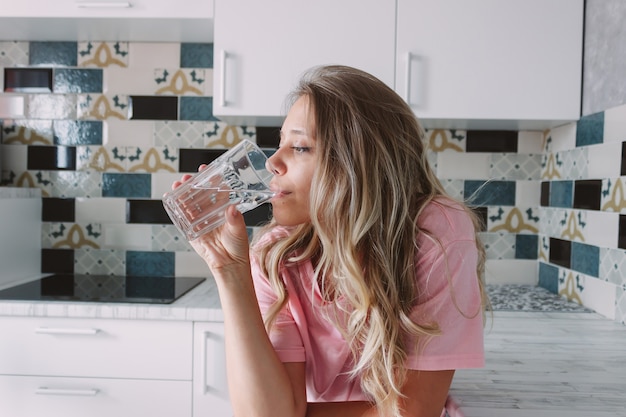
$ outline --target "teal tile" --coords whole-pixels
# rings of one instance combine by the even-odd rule
[[[33,66],[37,66],[74,67],[77,65],[77,42],[30,42],[29,51],[29,64]]]
[[[181,49],[180,64],[181,68],[213,68],[213,52],[214,48],[212,43],[181,43]]]
[[[579,243],[580,242],[572,242],[571,252],[572,250],[571,269],[591,276],[598,277],[599,275],[600,255],[600,251],[599,247],[591,245]]]
[[[218,121],[218,119],[213,116],[213,102],[212,97],[190,97],[184,96],[180,98],[180,115],[179,120],[209,121]]]
[[[573,206],[573,181],[552,181],[550,185],[550,191],[549,202],[551,207],[572,208]]]
[[[136,251],[126,251],[126,274],[134,276],[155,276],[172,277],[175,273],[175,252],[158,252]]]
[[[604,137],[604,112],[600,112],[586,116],[582,116],[577,122],[576,137],[576,145],[577,147],[603,143]]]
[[[149,174],[112,173],[104,173],[102,177],[102,197],[145,198],[149,198],[151,194],[151,175]]]
[[[54,139],[54,143],[58,145],[72,146],[81,145],[99,145],[103,144],[103,123],[100,121],[88,121],[66,120],[55,120],[53,123]]]
[[[56,93],[103,93],[103,73],[101,69],[56,69],[54,72],[54,78],[53,91]]]
[[[546,289],[555,294],[559,293],[558,292],[558,267],[548,264],[539,261],[539,274],[538,285],[541,287]]]
[[[515,259],[537,259],[538,255],[538,236],[529,234],[517,234],[515,238]]]
[[[472,206],[485,206],[494,205],[515,206],[516,185],[515,181],[488,181],[466,180],[464,183],[464,196]]]

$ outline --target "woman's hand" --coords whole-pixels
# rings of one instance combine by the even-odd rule
[[[232,205],[225,210],[225,224],[205,234],[190,242],[195,251],[204,259],[214,274],[225,272],[230,269],[234,271],[243,267],[248,269],[250,264],[249,255],[249,241],[245,223],[242,214]],[[172,185],[172,189],[179,187],[182,183],[189,180],[193,175],[188,174],[184,174],[179,181],[175,181]],[[200,172],[207,166],[204,164],[199,167]]]

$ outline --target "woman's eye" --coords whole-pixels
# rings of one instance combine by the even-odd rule
[[[310,147],[299,147],[295,146],[291,148],[297,153],[305,153],[310,151]]]

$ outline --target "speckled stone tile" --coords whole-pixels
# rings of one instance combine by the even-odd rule
[[[592,310],[557,295],[542,287],[531,285],[492,285],[486,285],[487,292],[489,296],[492,309],[495,311],[529,311],[552,312],[592,312]]]

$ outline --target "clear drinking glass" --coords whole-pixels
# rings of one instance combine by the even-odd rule
[[[268,201],[273,195],[269,188],[269,182],[273,176],[265,167],[267,157],[257,145],[248,140],[244,140],[217,158],[201,171],[175,189],[165,194],[163,198],[163,203],[167,213],[173,222],[189,242],[225,223],[224,213],[227,207],[234,204],[241,213],[249,211]]]

